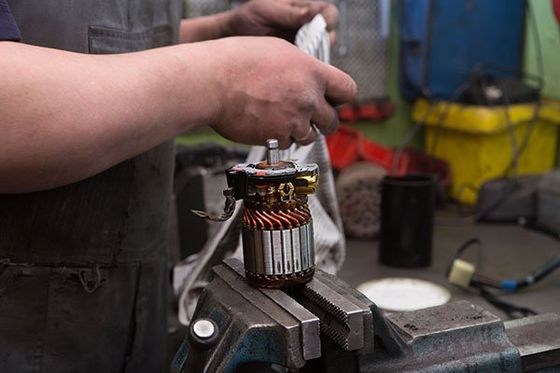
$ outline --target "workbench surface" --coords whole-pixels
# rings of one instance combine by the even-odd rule
[[[471,238],[476,237],[481,240],[483,247],[483,273],[502,279],[511,278],[520,278],[541,265],[547,260],[560,253],[560,241],[544,234],[511,224],[494,224],[468,223],[458,218],[452,211],[443,211],[436,214],[436,224],[434,228],[433,253],[433,263],[431,267],[420,269],[400,269],[378,264],[378,241],[348,239],[347,244],[347,259],[338,275],[353,286],[372,279],[387,277],[412,277],[431,281],[442,285],[451,291],[452,301],[464,299],[481,306],[504,319],[506,315],[487,302],[475,292],[469,292],[446,283],[445,273],[451,259],[461,244]],[[550,312],[560,313],[560,268],[538,283],[518,293],[500,296],[505,300],[520,306],[524,306],[541,313]],[[473,258],[476,248],[468,257]]]

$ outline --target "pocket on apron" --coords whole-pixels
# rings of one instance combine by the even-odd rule
[[[119,372],[123,371],[134,344],[136,309],[136,297],[122,295],[138,294],[140,266],[137,262],[111,268],[82,267],[76,268],[7,266],[0,276],[0,372]]]
[[[96,26],[90,26],[88,31],[89,49],[89,53],[96,54],[107,54],[131,52],[161,47],[170,45],[174,39],[174,29],[169,25],[161,25],[144,31],[136,32],[127,31]]]

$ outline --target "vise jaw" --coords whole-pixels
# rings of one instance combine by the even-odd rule
[[[498,317],[483,309],[463,301],[412,312],[383,313],[369,299],[334,276],[318,270],[312,281],[300,287],[288,290],[255,288],[246,283],[243,264],[235,259],[228,259],[213,268],[214,278],[200,297],[189,331],[175,357],[172,368],[173,372],[309,372],[346,373],[369,372],[470,372],[475,371],[496,372],[515,372],[556,367],[560,370],[560,316],[553,314],[541,315],[504,323]]]

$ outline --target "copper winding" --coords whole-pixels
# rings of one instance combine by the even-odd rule
[[[283,226],[281,219],[279,219],[278,215],[275,213],[270,213],[264,210],[260,212],[261,215],[266,216],[264,217],[268,219],[268,221],[272,221],[272,228],[282,228]],[[257,213],[259,213],[259,212],[258,210]]]
[[[301,209],[295,208],[297,209],[290,210],[292,213],[304,222],[305,222],[309,221],[311,217],[309,212],[310,211]]]
[[[274,223],[260,212],[257,210],[253,210],[252,212],[258,225],[258,228],[263,229],[273,229],[274,227]]]
[[[290,214],[280,210],[279,212],[278,210],[278,214],[285,218],[290,226],[290,228],[293,226],[297,226],[304,221],[302,220],[304,219],[298,219],[299,216],[298,216],[294,214]]]
[[[306,213],[306,215],[310,217],[311,216],[311,212],[308,207],[306,203],[305,205],[302,206],[302,210]]]
[[[257,221],[253,215],[250,209],[248,212],[246,208],[244,211],[242,221],[243,219],[243,223],[245,226],[249,226],[256,227],[257,225]]]
[[[243,224],[248,227],[254,229],[287,229],[303,225],[309,222],[311,218],[309,211],[305,206],[298,206],[284,210],[258,210],[245,206],[243,214]]]
[[[277,223],[277,227],[282,228],[290,228],[293,226],[292,225],[289,219],[287,219],[278,212],[272,211],[262,211],[262,213],[270,218],[276,223]]]

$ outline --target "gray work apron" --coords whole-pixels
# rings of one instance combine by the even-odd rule
[[[71,185],[37,193],[0,195],[0,373],[46,372],[159,372],[164,370],[166,328],[167,248],[169,200],[171,189],[174,152],[173,143],[165,143],[135,158],[126,161],[98,175]],[[25,43],[86,53],[117,53],[141,50],[172,44],[178,41],[178,26],[182,12],[181,2],[173,0],[8,0],[22,34]]]

